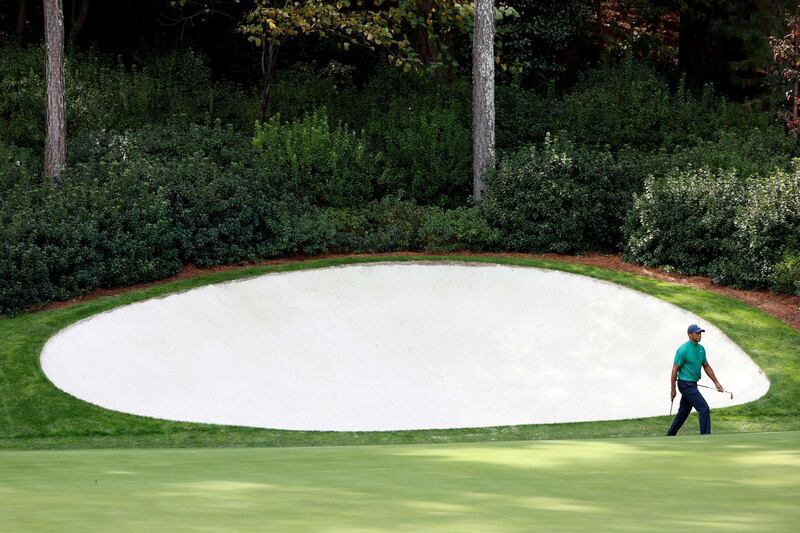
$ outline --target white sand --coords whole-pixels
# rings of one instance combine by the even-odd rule
[[[765,394],[770,382],[748,356],[710,323],[662,301],[616,285],[556,271],[491,265],[380,263],[277,274],[201,288],[135,304],[97,315],[63,330],[49,341],[42,352],[42,368],[55,385],[78,398],[114,410],[172,420],[303,430],[385,430],[468,427],[633,418],[669,414],[669,376],[675,349],[686,340],[687,325],[697,322],[707,330],[702,341],[717,376],[735,398],[712,391],[702,391],[712,408],[749,402]]]

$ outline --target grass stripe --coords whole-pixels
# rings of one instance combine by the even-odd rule
[[[595,531],[600,530],[673,531],[677,529],[768,532],[794,530],[800,518],[800,433],[713,435],[709,437],[552,441],[434,445],[256,449],[0,451],[0,494],[4,516],[0,529],[15,531],[331,531]]]

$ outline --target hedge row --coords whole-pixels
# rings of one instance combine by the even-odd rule
[[[410,201],[388,197],[379,202],[362,201],[359,206],[317,205],[293,192],[293,183],[280,174],[281,165],[265,162],[263,154],[251,147],[251,139],[228,128],[194,126],[186,128],[147,127],[133,134],[108,133],[79,141],[74,148],[75,162],[55,181],[27,175],[18,176],[16,185],[0,194],[0,313],[11,313],[45,302],[72,298],[97,288],[121,286],[163,278],[176,273],[185,263],[206,266],[300,253],[311,254],[330,252],[377,252],[402,249],[438,250],[481,249],[494,245],[497,236],[472,208],[460,208],[447,211],[437,207],[421,207]]]
[[[646,264],[671,267],[684,273],[705,275],[722,284],[744,287],[771,287],[779,291],[800,293],[800,269],[798,265],[800,246],[800,160],[796,160],[791,171],[778,170],[768,175],[745,178],[730,170],[688,169],[657,178],[648,178],[642,193],[636,196],[626,224],[627,241],[625,254],[628,259]]]
[[[444,209],[389,195],[375,201],[332,160],[323,158],[327,145],[362,152],[359,137],[346,131],[332,137],[320,117],[310,117],[312,143],[304,129],[284,131],[274,124],[271,143],[288,142],[278,156],[230,128],[203,126],[146,127],[128,135],[109,132],[76,138],[72,144],[73,163],[55,183],[14,165],[13,186],[0,191],[0,313],[10,313],[42,302],[72,298],[95,288],[125,285],[167,277],[187,263],[206,266],[298,253],[481,250],[492,249],[570,253],[624,249],[629,260],[676,269],[684,273],[709,275],[718,282],[746,287],[770,287],[788,292],[797,291],[800,242],[800,167],[744,177],[733,170],[674,166],[668,171],[662,158],[631,152],[581,147],[571,142],[547,139],[541,146],[526,148],[503,160],[498,171],[488,176],[485,201],[477,208]],[[373,186],[380,182],[363,169],[362,184]],[[349,155],[341,160],[341,165],[361,165]],[[308,145],[322,151],[307,154]]]

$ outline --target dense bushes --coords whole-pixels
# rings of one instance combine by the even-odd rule
[[[161,124],[177,116],[183,116],[186,122],[198,121],[209,115],[237,125],[241,128],[249,128],[255,118],[255,101],[231,84],[212,81],[204,59],[190,50],[177,50],[159,57],[145,58],[141,64],[127,65],[88,53],[68,55],[65,61],[66,117],[70,135],[101,129],[123,131],[149,124]],[[44,83],[43,51],[39,48],[18,49],[0,46],[0,141],[29,150],[40,150],[43,143]]]
[[[285,124],[281,123],[279,114],[262,124],[256,124],[253,144],[263,157],[263,169],[286,183],[292,193],[319,206],[341,207],[356,206],[372,200],[374,187],[381,180],[384,173],[381,155],[373,153],[367,148],[363,135],[359,136],[340,125],[332,127],[323,108],[297,121]]]
[[[423,250],[435,252],[463,250],[487,250],[496,245],[499,238],[497,231],[490,227],[474,208],[459,208],[447,210],[431,206],[420,206],[412,201],[404,201],[389,196],[382,200],[354,209],[328,209],[324,211],[324,224],[330,227],[331,240],[328,245],[331,251],[344,252],[384,252],[400,250]]]
[[[180,126],[166,131],[151,126],[137,133],[108,135],[95,141],[96,153],[86,152],[87,159],[70,166],[57,181],[41,180],[19,185],[4,201],[0,218],[0,311],[7,312],[40,302],[73,297],[94,288],[116,286],[162,278],[175,273],[186,262],[205,265],[271,256],[294,251],[302,244],[293,223],[307,211],[301,203],[279,193],[274,184],[256,173],[249,139],[229,130],[196,126],[187,130]],[[158,139],[171,139],[173,146],[159,145]],[[178,157],[169,152],[173,149],[182,154]]]
[[[334,63],[322,72],[302,70],[277,78],[271,118],[251,131],[255,103],[238,91],[219,92],[200,58],[186,51],[151,60],[144,68],[123,67],[88,56],[72,56],[68,63],[68,168],[57,182],[41,179],[41,50],[3,50],[0,62],[0,312],[11,312],[39,302],[72,297],[94,288],[125,285],[169,276],[187,263],[205,266],[297,253],[485,250],[492,249],[570,253],[624,250],[630,260],[706,275],[722,283],[797,291],[800,260],[800,172],[788,164],[798,147],[766,113],[751,112],[717,99],[709,89],[700,96],[670,85],[649,68],[628,60],[591,71],[566,94],[535,94],[513,86],[500,87],[497,96],[499,169],[488,176],[484,203],[470,208],[471,160],[469,85],[382,71],[357,86],[349,68]],[[237,124],[223,127],[207,115],[211,109]],[[553,141],[546,132],[560,132]]]
[[[522,251],[572,253],[590,250],[613,250],[618,246],[621,236],[620,229],[633,193],[642,178],[636,175],[637,168],[626,165],[607,151],[581,148],[569,142],[548,140],[541,147],[531,146],[523,149],[502,162],[498,171],[487,176],[485,197],[482,208],[488,222],[502,233],[502,244],[505,248]]]
[[[670,266],[684,273],[708,275],[717,282],[745,287],[763,287],[771,285],[778,289],[786,290],[794,284],[792,277],[796,272],[795,257],[800,245],[800,165],[789,172],[779,170],[769,175],[744,178],[731,171],[711,171],[707,169],[691,169],[675,172],[660,178],[651,177],[646,182],[644,192],[637,196],[626,225],[628,239],[625,252],[629,259],[651,265]]]
[[[773,287],[776,291],[786,293],[800,295],[800,252],[794,251],[785,252],[783,259],[774,266]]]
[[[346,125],[345,129],[362,133],[366,149],[373,154],[381,154],[380,171],[374,175],[375,198],[391,195],[413,200],[418,204],[450,207],[466,205],[471,193],[471,114],[469,85],[459,81],[450,85],[415,75],[406,75],[390,70],[381,70],[361,88],[354,85],[346,68],[338,66],[314,72],[304,67],[277,79],[271,107],[273,113],[290,122],[304,121],[306,116],[324,109],[332,124]]]
[[[390,197],[378,202],[363,201],[356,207],[317,207],[291,191],[295,185],[264,163],[263,155],[252,148],[251,139],[227,127],[174,124],[170,126],[150,126],[128,133],[103,132],[74,139],[74,161],[56,182],[35,177],[22,179],[5,192],[0,207],[0,313],[9,313],[37,303],[71,298],[98,287],[113,287],[172,276],[185,263],[207,266],[296,253],[308,254],[359,251],[484,249],[494,243],[495,235],[474,210],[464,208],[449,212]]]
[[[670,266],[679,269],[687,274],[706,274],[710,263],[719,256],[726,244],[726,240],[734,231],[734,219],[736,206],[742,203],[742,188],[736,174],[731,171],[713,173],[707,169],[691,169],[676,172],[660,178],[650,177],[646,180],[644,192],[636,197],[628,222],[628,236],[626,253],[630,258],[645,264]]]
[[[366,87],[365,94],[371,103],[364,128],[368,141],[373,148],[385,154],[386,174],[381,183],[383,194],[401,195],[422,204],[446,207],[463,206],[468,202],[472,188],[472,151],[470,97],[469,87],[459,82],[450,87],[424,79],[400,78],[396,75],[380,77]]]
[[[709,85],[700,95],[690,92],[681,82],[673,92],[667,81],[645,64],[626,58],[618,64],[608,64],[584,74],[581,81],[563,97],[563,111],[556,129],[565,132],[570,139],[580,143],[606,145],[614,149],[626,146],[635,146],[642,149],[671,152],[677,148],[691,146],[703,141],[717,141],[722,132],[756,129],[776,131],[774,118],[766,113],[751,112],[738,106],[728,104],[724,99],[717,97]]]

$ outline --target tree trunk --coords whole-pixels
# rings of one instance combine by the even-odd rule
[[[264,80],[264,89],[262,90],[260,104],[257,116],[258,122],[263,122],[268,117],[272,83],[274,79],[275,70],[277,62],[277,53],[279,44],[275,38],[270,38],[268,46],[265,38],[263,42],[262,57],[262,73]]]
[[[18,8],[16,28],[16,48],[24,48],[27,12],[26,0],[19,0],[18,4]]]
[[[66,129],[65,118],[64,53],[64,20],[61,0],[44,0],[45,34],[45,47],[46,51],[45,66],[46,114],[46,132],[44,156],[44,168],[45,174],[51,177],[58,177],[65,164],[66,151],[65,146]]]
[[[473,79],[473,193],[475,201],[480,201],[484,188],[483,175],[485,170],[493,168],[495,163],[495,122],[494,83],[495,76],[494,55],[494,0],[476,0],[473,46],[473,63],[472,67]]]
[[[423,65],[427,66],[435,59],[433,50],[431,49],[427,24],[419,24],[410,31],[412,37],[411,42],[413,48],[420,58]],[[426,19],[432,8],[431,3],[427,1],[423,1],[419,7],[415,14],[419,17]]]
[[[793,95],[793,105],[792,118],[796,120],[798,117],[798,97],[799,99],[798,90],[798,80],[794,80],[792,97]]]
[[[84,27],[88,16],[88,11],[90,0],[81,0],[80,11],[76,13],[76,3],[80,0],[72,0],[72,12],[69,39],[70,45],[75,45],[78,41],[80,34]]]

